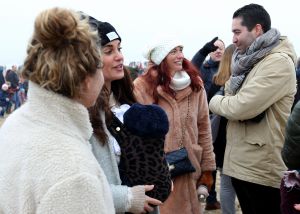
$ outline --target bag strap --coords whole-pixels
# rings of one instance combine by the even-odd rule
[[[183,142],[185,135],[186,128],[189,117],[190,105],[190,94],[188,97],[188,101],[187,114],[184,122],[183,125],[181,138],[178,145],[179,145],[179,149],[183,148],[184,147]]]
[[[111,123],[107,125],[107,128],[110,133],[117,141],[121,148],[124,146],[124,138],[125,136],[129,136],[128,130],[127,130],[122,122],[116,117],[114,113],[112,113],[112,119]]]

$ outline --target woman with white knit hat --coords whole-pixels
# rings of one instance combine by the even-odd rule
[[[208,108],[205,90],[201,79],[196,68],[183,55],[183,44],[171,37],[166,37],[161,39],[148,49],[146,56],[150,63],[149,67],[145,74],[134,80],[134,92],[139,103],[146,104],[157,104],[163,108],[166,112],[169,120],[169,131],[166,137],[164,149],[166,153],[174,151],[183,146],[186,148],[190,160],[195,169],[195,172],[186,173],[173,178],[174,186],[174,190],[166,201],[159,207],[162,214],[173,213],[182,213],[197,214],[201,213],[200,203],[197,198],[197,189],[202,183],[209,188],[213,182],[211,172],[216,169],[212,143]]]

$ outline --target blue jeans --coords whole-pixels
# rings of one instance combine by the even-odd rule
[[[18,91],[16,91],[13,96],[13,101],[15,105],[15,109],[19,108],[20,106],[20,102],[18,94]]]
[[[231,182],[231,177],[222,173],[222,170],[220,170],[220,198],[222,214],[235,214],[235,202],[236,194]]]

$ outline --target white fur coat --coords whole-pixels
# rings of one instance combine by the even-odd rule
[[[27,103],[8,117],[0,130],[0,213],[11,214],[39,213],[44,214],[57,213],[75,214],[73,213],[104,214],[115,213],[111,193],[104,173],[93,155],[88,141],[92,134],[92,129],[86,108],[77,102],[44,89],[30,81],[29,88],[29,95]]]

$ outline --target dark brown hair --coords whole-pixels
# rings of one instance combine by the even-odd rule
[[[108,126],[111,122],[112,118],[112,113],[110,109],[109,102],[110,94],[106,87],[104,86],[100,94],[97,99],[95,106],[89,108],[90,119],[95,134],[99,141],[103,143],[107,143],[108,137],[104,130],[104,123],[101,117],[101,112],[105,113],[105,121]],[[124,65],[124,77],[119,80],[112,81],[111,86],[111,90],[113,94],[115,99],[120,105],[124,104],[128,104],[130,105],[136,102],[136,99],[133,93],[133,85],[132,81],[130,77],[129,71]]]

